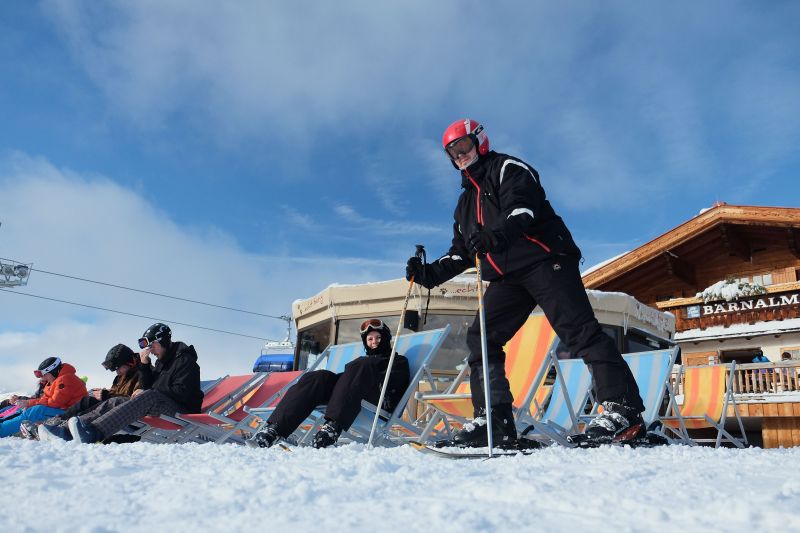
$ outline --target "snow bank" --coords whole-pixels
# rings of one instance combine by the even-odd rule
[[[423,455],[409,448],[367,450],[357,444],[329,450],[299,449],[293,452],[253,449],[228,445],[83,445],[3,439],[0,443],[1,484],[19,505],[9,501],[0,519],[1,531],[339,531],[564,531],[723,530],[727,531],[800,530],[800,480],[794,474],[800,466],[800,450],[717,450],[676,446],[637,450],[614,448],[590,450],[548,449],[529,456],[479,461],[455,461]]]

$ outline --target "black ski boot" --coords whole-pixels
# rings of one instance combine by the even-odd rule
[[[575,435],[568,437],[568,441],[579,446],[595,446],[603,444],[621,444],[637,442],[647,437],[647,432],[643,420],[639,411],[626,405],[625,400],[620,401],[608,401],[602,402],[603,412],[593,419],[587,426],[583,434]]]
[[[325,424],[323,424],[313,438],[312,446],[317,449],[329,447],[336,443],[342,431],[342,429],[336,421],[332,420],[326,420]]]
[[[27,421],[22,421],[20,425],[20,432],[22,436],[26,439],[33,440],[39,440],[38,431],[38,427],[35,422]]]
[[[511,404],[501,404],[492,407],[492,429],[493,445],[502,448],[514,448],[517,444],[517,433]],[[485,409],[480,408],[472,422],[465,424],[461,431],[456,434],[449,445],[461,447],[488,447],[488,441]]]
[[[272,423],[268,423],[262,430],[258,432],[250,439],[245,442],[252,447],[268,448],[272,446],[280,439],[276,428]]]

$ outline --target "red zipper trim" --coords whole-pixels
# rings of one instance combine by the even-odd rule
[[[465,170],[465,175],[471,182],[475,187],[477,192],[476,195],[476,205],[477,221],[482,227],[484,224],[482,213],[482,206],[480,200],[481,189],[476,182],[471,176],[468,171]],[[495,270],[502,276],[504,275],[502,271],[496,264],[492,259],[488,253],[484,255],[488,261]]]
[[[523,234],[525,238],[543,248],[546,252],[550,253],[551,249],[541,242],[527,235]]]
[[[488,255],[488,252],[485,256],[494,269],[502,276],[504,274],[501,270],[495,263],[492,259],[489,253]]]
[[[477,222],[481,225],[483,225],[482,207],[480,201],[480,196],[481,190],[477,183],[471,176],[468,171],[464,170],[467,177],[472,183],[475,187],[477,191],[476,196],[476,204]]]

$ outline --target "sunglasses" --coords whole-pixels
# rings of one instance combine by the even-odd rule
[[[467,155],[475,148],[475,144],[470,136],[465,136],[451,142],[446,146],[446,150],[449,156],[453,159],[457,159],[463,155]]]
[[[363,334],[367,332],[370,328],[375,329],[383,329],[385,325],[384,322],[379,319],[370,319],[363,322],[360,327],[360,333]]]
[[[41,370],[34,370],[33,372],[36,378],[42,379],[43,373]]]

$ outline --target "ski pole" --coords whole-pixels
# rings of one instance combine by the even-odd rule
[[[400,315],[397,330],[392,344],[389,361],[380,394],[368,441],[368,448],[372,448],[372,443],[386,392],[395,356],[395,351],[397,344],[403,325],[404,319],[414,282],[415,276],[412,275],[409,281],[409,283]],[[424,254],[424,247],[421,245],[416,245],[416,256],[419,257]]]
[[[488,355],[487,338],[485,320],[485,314],[483,298],[483,290],[480,257],[476,252],[475,260],[476,264],[478,300],[479,307],[478,311],[481,337],[482,362],[483,374],[483,383],[487,424],[487,430],[488,456],[493,458],[492,412],[490,398],[490,388],[488,374],[489,370],[488,365]]]

